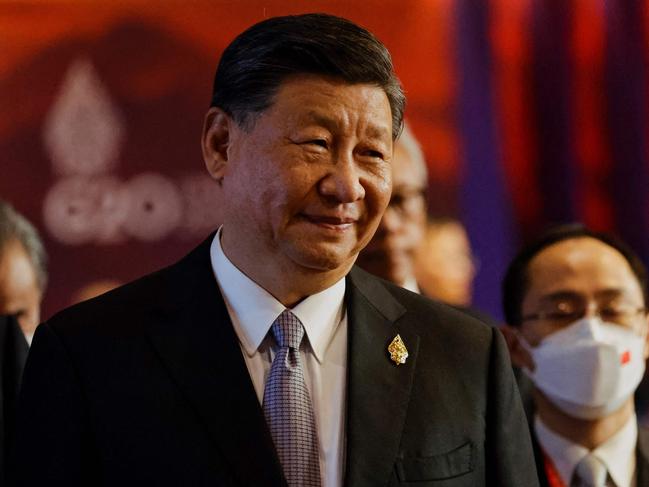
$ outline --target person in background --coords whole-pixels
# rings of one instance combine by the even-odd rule
[[[510,265],[503,282],[503,305],[508,325],[504,328],[514,365],[521,368],[532,381],[529,416],[541,486],[649,487],[649,433],[638,427],[633,395],[642,378],[648,353],[647,277],[645,268],[639,259],[625,244],[606,234],[592,231],[581,225],[568,225],[554,228],[521,250]]]
[[[426,217],[426,205],[425,194],[427,186],[427,169],[424,155],[418,142],[407,124],[404,124],[404,130],[394,146],[394,153],[391,166],[393,185],[392,193],[388,206],[372,239],[359,255],[357,265],[371,273],[414,292],[419,292],[419,287],[415,276],[414,261],[415,254],[423,239]]]
[[[409,290],[450,305],[492,326],[498,325],[494,319],[481,311],[469,306],[472,281],[475,271],[466,234],[458,221],[450,218],[434,220],[434,224],[427,225],[426,191],[427,185],[427,168],[423,152],[408,125],[404,123],[404,131],[395,144],[392,165],[393,189],[390,201],[377,230],[369,244],[361,251],[357,260],[357,265],[370,273],[394,283]]]
[[[223,225],[178,263],[59,313],[38,328],[25,371],[18,416],[14,485],[116,486],[267,487],[365,487],[411,485],[533,487],[537,484],[529,433],[501,333],[465,315],[379,279],[353,266],[359,252],[370,240],[390,199],[392,147],[401,130],[405,98],[386,47],[368,31],[345,19],[322,13],[269,18],[245,30],[223,52],[215,77],[212,103],[206,114],[202,140],[203,159],[210,176],[219,182],[223,197]]]
[[[27,342],[31,343],[35,330],[40,321],[40,307],[47,281],[46,254],[41,240],[37,231],[31,223],[6,202],[0,200],[0,315],[15,315]]]
[[[466,230],[463,224],[457,219],[448,217],[431,219],[427,222],[423,240],[416,254],[414,266],[416,281],[422,293],[431,298],[459,307],[470,307],[472,300],[472,286],[476,271],[475,262]]]
[[[46,257],[43,245],[35,228],[8,203],[0,200],[0,485],[5,475],[5,465],[13,435],[17,399],[30,342],[40,319],[40,306],[47,280]]]

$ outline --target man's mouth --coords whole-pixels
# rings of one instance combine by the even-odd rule
[[[308,221],[321,227],[336,230],[344,230],[351,227],[357,220],[356,218],[349,216],[314,215],[308,214],[301,215]]]

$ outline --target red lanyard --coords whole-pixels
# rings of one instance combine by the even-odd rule
[[[543,453],[544,465],[545,472],[547,477],[549,487],[566,487],[559,475],[552,461],[549,456]]]

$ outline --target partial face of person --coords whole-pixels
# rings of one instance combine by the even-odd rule
[[[270,267],[288,272],[283,278],[290,279],[290,273],[296,269],[315,271],[340,271],[341,276],[349,270],[359,252],[369,241],[389,200],[391,185],[392,122],[390,105],[383,90],[373,85],[347,83],[317,76],[300,76],[285,81],[280,87],[271,106],[257,117],[252,128],[246,129],[230,123],[222,181],[226,210],[223,240],[224,251],[233,262],[245,271],[254,274]]]
[[[510,327],[505,328],[513,363],[527,371],[535,386],[535,402],[540,416],[558,427],[557,418],[569,417],[584,420],[601,420],[609,418],[625,421],[633,412],[633,393],[642,378],[649,349],[647,342],[647,318],[642,290],[639,283],[626,259],[616,250],[600,241],[589,237],[581,237],[559,242],[539,252],[527,265],[528,290],[522,304],[522,322],[520,326],[520,336]]]
[[[415,253],[422,241],[426,216],[426,210],[424,194],[426,186],[425,173],[400,142],[396,142],[392,165],[393,188],[390,203],[372,240],[359,256],[358,264],[369,272],[401,285],[414,276],[413,268]]]
[[[415,269],[418,283],[426,295],[450,304],[462,306],[467,306],[471,303],[473,279],[475,275],[475,266],[468,237],[463,226],[456,222],[446,222],[429,226],[417,256]]]
[[[639,335],[647,335],[647,317],[643,310],[645,306],[642,290],[638,281],[626,260],[618,251],[596,239],[584,237],[562,241],[543,250],[531,260],[528,267],[529,289],[522,303],[522,314],[524,318],[520,332],[532,347],[536,346],[546,337],[585,317],[599,315],[602,320],[630,330]]]
[[[30,341],[40,320],[40,305],[42,294],[38,284],[36,272],[23,246],[17,241],[8,242],[0,252],[0,314],[15,315],[24,334]]]

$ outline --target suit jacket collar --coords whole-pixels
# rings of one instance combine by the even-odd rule
[[[636,486],[641,487],[645,485],[649,485],[649,431],[640,425],[638,425],[638,439],[636,449]],[[545,457],[532,426],[533,423],[530,423],[530,430],[534,454],[539,480],[540,487],[548,487],[549,483],[545,467]]]
[[[209,252],[213,234],[195,250],[163,274],[166,297],[158,306],[156,315],[149,328],[149,337],[170,374],[198,414],[214,442],[231,466],[238,485],[286,486],[279,462],[224,302],[212,271]],[[397,455],[411,390],[418,353],[419,336],[400,326],[398,321],[406,311],[380,280],[355,267],[347,277],[346,300],[348,320],[347,440],[345,485],[370,486],[386,484],[391,475]],[[397,365],[390,360],[387,347],[398,333],[410,352],[405,364]]]

